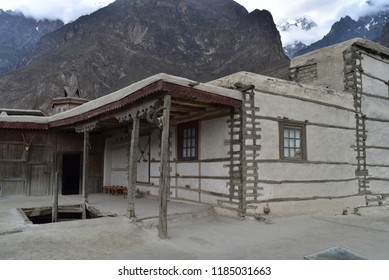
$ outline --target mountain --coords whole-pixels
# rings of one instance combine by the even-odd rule
[[[315,27],[317,27],[317,24],[313,21],[305,17],[303,17],[293,20],[284,20],[278,23],[277,26],[278,29],[284,32],[289,31],[294,28],[300,29],[301,30],[308,31]]]
[[[78,78],[83,97],[93,99],[157,73],[163,72],[201,81],[206,81],[243,70],[286,78],[289,60],[283,52],[279,33],[269,12],[265,10],[248,13],[246,9],[232,0],[141,0],[118,0],[108,6],[68,24],[57,30],[42,37],[30,53],[23,58],[18,69],[0,78],[0,102],[9,108],[27,108],[48,110],[51,99],[62,95],[64,84],[71,71],[73,64],[78,74]]]
[[[313,21],[305,17],[303,17],[293,20],[284,20],[278,23],[277,26],[278,30],[282,32],[288,32],[292,33],[298,31],[308,32],[309,31],[313,28],[317,27],[317,24]],[[297,40],[293,42],[293,43],[285,45],[283,48],[285,54],[290,58],[292,58],[295,54],[296,53],[303,49],[307,47],[308,46],[300,41]]]
[[[308,46],[300,41],[295,41],[291,44],[288,44],[283,47],[284,53],[290,58],[294,57],[295,54],[304,49]]]
[[[380,40],[380,44],[384,46],[389,47],[389,20],[384,27],[382,32],[381,35]]]
[[[0,73],[4,73],[13,69],[14,69],[20,59],[26,55],[35,45],[42,36],[63,26],[63,22],[59,20],[55,21],[43,20],[38,21],[31,18],[27,18],[21,13],[17,13],[10,11],[4,11],[0,9]]]
[[[382,31],[384,26],[389,18],[389,10],[385,10],[387,11],[382,11],[374,15],[371,15],[360,17],[357,22],[348,16],[342,18],[337,22],[332,25],[330,32],[321,39],[295,54],[297,56],[328,46],[335,44],[357,37],[365,38],[375,42],[379,42]]]

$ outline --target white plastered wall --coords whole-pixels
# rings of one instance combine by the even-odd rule
[[[318,63],[319,80],[318,84],[327,86],[328,81],[335,87],[321,87],[291,82],[263,76],[247,72],[240,72],[212,82],[213,84],[227,87],[239,82],[245,85],[251,84],[255,86],[255,106],[260,108],[258,115],[260,120],[261,136],[260,144],[261,148],[260,155],[258,159],[258,186],[263,188],[261,197],[247,205],[247,214],[263,213],[264,207],[270,207],[272,215],[287,215],[318,212],[325,213],[342,213],[342,208],[353,207],[363,205],[363,199],[357,197],[358,191],[358,182],[355,176],[356,163],[355,142],[355,115],[353,97],[351,93],[333,90],[337,88],[343,91],[343,61],[342,51],[347,48],[347,43],[332,50],[327,49],[322,53],[316,53],[307,58],[296,59],[296,65],[301,64],[311,63],[310,58],[321,56],[313,62]],[[279,122],[288,120],[306,125],[307,157],[306,161],[281,160],[279,148]],[[335,70],[326,63],[327,55],[333,62],[340,57]],[[330,70],[331,74],[328,79],[324,78]],[[336,77],[334,86],[332,77]]]
[[[224,195],[228,195],[228,189],[227,185],[228,179],[228,168],[223,166],[228,163],[228,146],[224,145],[224,141],[228,138],[228,134],[227,117],[212,119],[199,122],[199,157],[197,161],[189,162],[182,162],[178,161],[176,156],[171,164],[175,172],[175,176],[172,180],[171,185],[172,196],[178,199],[188,200],[212,205],[216,205],[218,200]],[[172,149],[176,155],[177,145],[173,144]]]
[[[212,119],[199,122],[199,160],[190,162],[177,162],[176,127],[172,126],[170,132],[170,156],[171,180],[170,197],[176,199],[186,200],[208,204],[216,205],[218,200],[229,193],[227,185],[228,179],[228,168],[224,166],[229,162],[228,155],[229,147],[223,144],[228,137],[228,132],[227,117],[219,117],[221,118]],[[137,187],[143,193],[154,196],[158,195],[160,159],[160,138],[161,130],[156,128],[149,135],[140,137],[138,154]],[[128,138],[124,135],[106,139],[105,145],[104,176],[104,185],[128,185],[127,176],[127,154]],[[144,153],[142,157],[142,150]]]
[[[124,186],[128,186],[128,136],[124,135],[121,135],[106,139],[105,143],[104,162],[104,185],[107,186],[117,185]],[[138,158],[137,181],[147,183],[149,182],[149,135],[139,137]]]
[[[325,100],[331,101],[327,103],[320,99],[315,99],[305,93],[302,87],[300,94],[294,91],[294,96],[288,96],[288,88],[284,88],[286,92],[273,94],[268,90],[262,93],[260,89],[255,90],[255,105],[260,107],[261,125],[261,150],[259,164],[259,174],[260,186],[264,188],[261,201],[277,201],[269,206],[279,215],[311,212],[315,204],[315,200],[319,197],[325,200],[340,197],[346,197],[356,195],[358,191],[358,185],[355,175],[356,164],[354,147],[355,143],[355,120],[352,108],[352,100],[349,96],[345,99],[337,94],[331,95],[331,91],[326,92]],[[281,160],[279,149],[279,121],[286,121],[286,120],[306,123],[306,135],[307,161],[297,162]],[[270,205],[258,203],[257,211],[261,212],[262,205]],[[298,208],[288,207],[278,207],[287,203]],[[325,206],[325,203],[317,203],[318,208]],[[327,205],[333,207],[333,202]],[[301,201],[294,204],[293,201]]]

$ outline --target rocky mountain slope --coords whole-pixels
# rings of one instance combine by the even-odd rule
[[[0,73],[4,73],[14,69],[20,59],[26,55],[35,45],[42,36],[63,26],[63,22],[59,20],[55,21],[43,20],[37,21],[31,18],[26,18],[23,14],[10,11],[4,11],[0,9]]]
[[[283,47],[284,51],[284,52],[289,58],[293,58],[295,54],[304,49],[308,46],[300,41],[295,41],[291,44],[288,44]]]
[[[91,99],[96,98],[151,75],[162,72],[202,81],[206,81],[238,71],[244,70],[282,77],[286,77],[289,61],[283,52],[279,33],[269,12],[256,10],[250,13],[243,7],[232,0],[167,0],[163,1],[153,0],[118,0],[110,5],[63,27],[43,37],[36,46],[22,61],[19,69],[0,78],[0,101],[5,107],[42,109],[47,111],[51,98],[62,95],[64,83],[74,63],[77,72],[83,96]]]
[[[320,40],[301,50],[294,55],[300,55],[328,46],[348,40],[357,37],[365,38],[375,42],[379,42],[382,31],[384,26],[389,19],[389,10],[385,10],[378,13],[378,14],[360,17],[357,22],[348,16],[341,18],[338,22],[334,23],[329,33]]]

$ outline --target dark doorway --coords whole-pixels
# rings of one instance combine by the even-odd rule
[[[66,155],[63,155],[63,159],[62,182],[62,194],[65,195],[79,194],[80,192],[80,184],[81,162],[81,155],[77,154],[70,154]]]

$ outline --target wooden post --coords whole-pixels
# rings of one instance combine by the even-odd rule
[[[54,200],[53,198],[52,213],[52,222],[58,222],[58,172],[56,172],[55,175],[55,181],[54,185],[53,194]]]
[[[169,137],[170,117],[171,99],[171,95],[166,95],[164,98],[164,108],[162,120],[161,152],[160,174],[159,185],[159,236],[162,240],[167,238],[167,195],[170,188],[170,183],[169,158]]]
[[[85,126],[84,131],[84,135],[83,156],[83,162],[82,183],[82,219],[86,219],[86,203],[88,203],[88,191],[87,187],[88,181],[88,176],[89,156],[89,132]]]
[[[140,119],[137,113],[133,113],[132,117],[133,122],[132,131],[130,127],[129,129],[130,138],[128,157],[128,200],[127,217],[131,219],[136,217],[135,214],[135,195],[136,191],[137,169],[137,155],[138,151],[139,133],[139,127]]]

